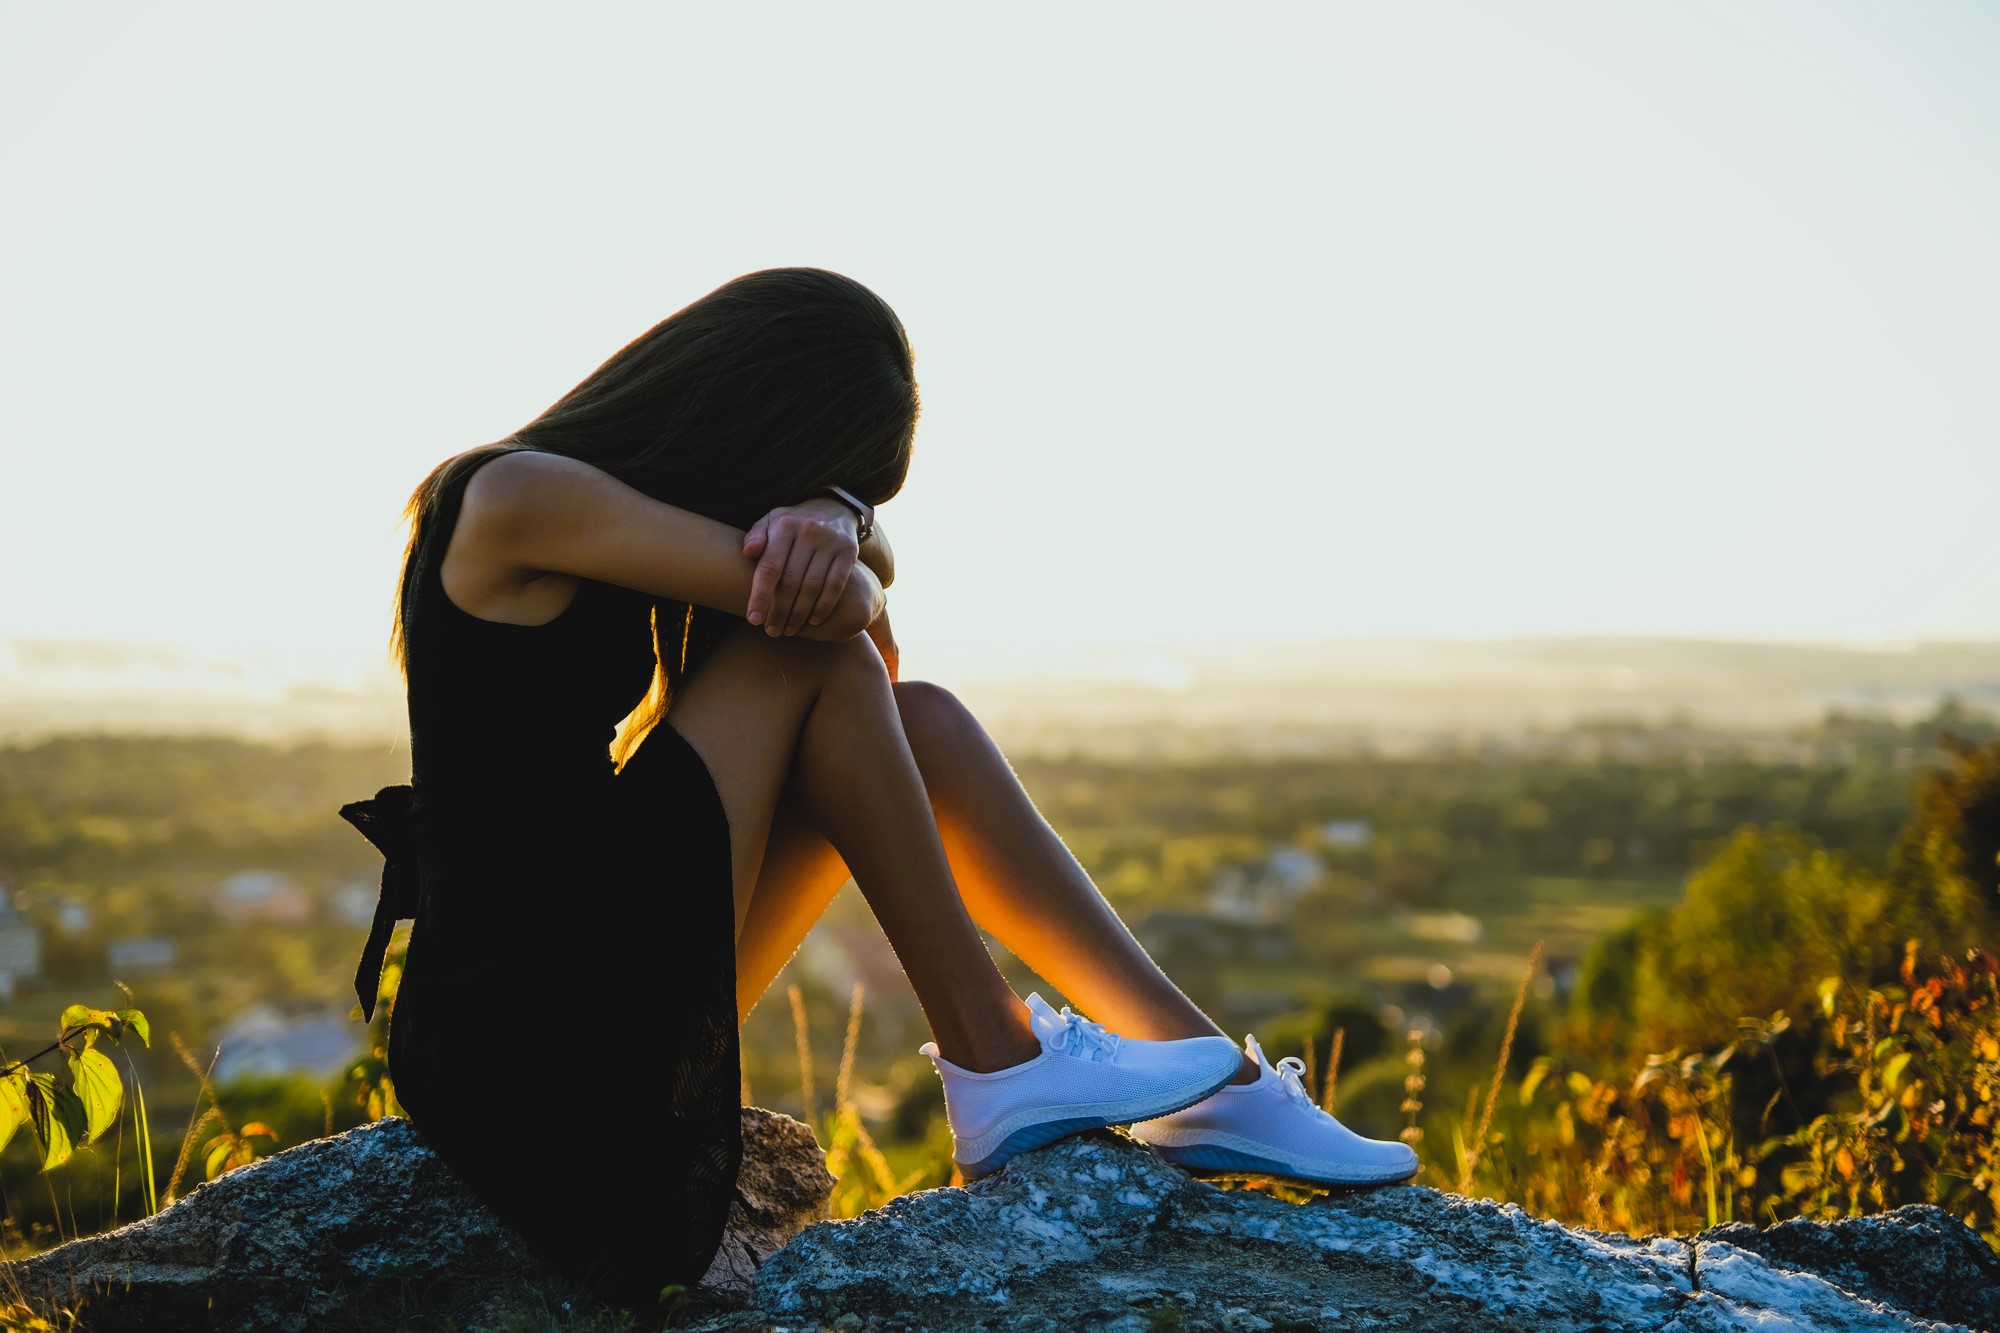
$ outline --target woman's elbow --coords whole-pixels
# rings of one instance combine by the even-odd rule
[[[863,577],[858,570],[856,576],[850,577],[836,606],[821,623],[804,627],[799,633],[816,640],[846,640],[863,633],[881,612],[883,597],[880,584],[873,577]]]

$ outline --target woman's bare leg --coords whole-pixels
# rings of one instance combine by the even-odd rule
[[[783,792],[771,824],[768,842],[748,909],[737,936],[736,980],[740,1023],[744,1021],[851,876],[847,864],[806,815],[795,776]]]
[[[1097,1020],[1135,1038],[1159,1040],[1223,1034],[1165,975],[1112,910],[1068,848],[1037,810],[1010,765],[976,718],[947,690],[930,682],[904,681],[894,686],[900,717],[926,787],[956,884],[973,919]],[[739,1011],[746,1015],[847,877],[837,851],[793,807],[773,827],[774,849],[782,839],[784,853],[766,860],[738,946]],[[1238,1079],[1255,1078],[1257,1070],[1248,1066]]]
[[[986,1072],[1012,1066],[1041,1053],[1023,1005],[1001,977],[956,891],[921,776],[901,724],[896,699],[880,654],[865,635],[838,644],[769,636],[745,624],[724,637],[672,701],[667,721],[705,760],[729,818],[739,936],[764,862],[774,817],[788,785],[794,785],[799,809],[851,870],[904,967],[946,1060]]]

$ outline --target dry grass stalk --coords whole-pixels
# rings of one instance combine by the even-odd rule
[[[199,1135],[210,1123],[219,1123],[224,1133],[233,1133],[234,1129],[222,1110],[219,1099],[209,1076],[220,1053],[219,1046],[206,1069],[200,1065],[178,1032],[170,1032],[170,1043],[180,1059],[194,1076],[202,1093],[208,1100],[209,1108],[205,1113],[191,1114],[190,1124],[185,1132],[174,1169],[170,1177],[167,1189],[159,1200],[163,1207],[175,1201],[179,1184],[190,1161]],[[200,1103],[197,1099],[195,1112],[199,1112]]]
[[[1407,1115],[1407,1123],[1398,1136],[1400,1140],[1415,1146],[1423,1138],[1423,1129],[1416,1123],[1423,1106],[1421,1095],[1426,1084],[1424,1069],[1423,1030],[1411,1027],[1407,1032],[1406,1064],[1410,1067],[1404,1081],[1405,1096],[1399,1108]]]
[[[220,1046],[214,1053],[207,1068],[201,1067],[179,1033],[170,1032],[170,1042],[178,1056],[197,1081],[201,1091],[207,1098],[210,1106],[226,1131],[234,1131],[222,1111],[219,1100],[210,1078],[213,1067],[220,1054]]]
[[[787,987],[795,1028],[797,1056],[799,1067],[804,1118],[808,1124],[816,1118],[812,1057],[804,998],[801,988],[795,983]]]
[[[1538,940],[1534,946],[1507,1020],[1493,1077],[1476,1132],[1464,1160],[1457,1192],[1463,1195],[1469,1190],[1474,1172],[1483,1154],[1521,1013],[1544,948],[1544,942]]]
[[[1344,1027],[1338,1027],[1334,1032],[1324,1077],[1324,1085],[1320,1104],[1328,1114],[1334,1114],[1336,1093],[1336,1080],[1344,1045]]]
[[[857,979],[852,989],[849,1013],[841,1060],[838,1071],[834,1100],[835,1110],[849,1106],[849,1091],[861,1025],[864,991],[863,984]]]
[[[878,1192],[883,1202],[903,1192],[887,1159],[864,1126],[857,1110],[851,1106],[845,1106],[841,1113],[847,1120],[860,1156],[874,1178]]]
[[[195,1144],[201,1133],[210,1125],[220,1121],[221,1117],[217,1109],[212,1106],[192,1122],[183,1139],[178,1157],[161,1200],[163,1206],[171,1205],[177,1196],[177,1191],[192,1157]]]

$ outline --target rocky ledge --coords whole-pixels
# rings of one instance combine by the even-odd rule
[[[1407,1186],[1317,1197],[1305,1205],[1196,1181],[1120,1135],[1100,1131],[1024,1155],[990,1180],[910,1195],[853,1221],[821,1222],[832,1180],[806,1126],[767,1111],[745,1110],[746,1163],[727,1241],[691,1308],[704,1333],[840,1330],[1457,1330],[1616,1331],[1992,1329],[2000,1326],[2000,1256],[1944,1211],[1920,1207],[1828,1224],[1793,1222],[1762,1230],[1734,1224],[1686,1238],[1609,1236],[1534,1219],[1518,1208]],[[407,1122],[392,1119],[293,1149],[204,1185],[156,1217],[7,1266],[10,1285],[32,1304],[82,1307],[88,1329],[563,1328],[570,1292],[532,1263],[515,1237],[478,1207]]]
[[[1122,1136],[1106,1133],[1075,1138],[1018,1158],[1001,1174],[967,1187],[912,1194],[855,1220],[814,1225],[777,1252],[757,1276],[744,1309],[700,1324],[704,1330],[1032,1330],[1448,1330],[1622,1331],[1983,1329],[2000,1323],[2000,1258],[1968,1228],[1939,1209],[1920,1207],[1830,1224],[1792,1222],[1763,1231],[1728,1225],[1691,1238],[1629,1237],[1566,1228],[1504,1205],[1408,1186],[1317,1197],[1305,1205],[1198,1182]]]
[[[154,1217],[4,1266],[6,1288],[34,1308],[79,1310],[87,1330],[251,1330],[292,1333],[329,1328],[467,1327],[533,1327],[537,1311],[554,1319],[578,1294],[534,1262],[514,1233],[498,1222],[446,1168],[407,1119],[387,1119],[285,1151],[206,1183]],[[737,1303],[768,1256],[807,1225],[823,1217],[834,1180],[808,1127],[784,1115],[747,1107],[742,1113],[744,1163],[727,1233],[696,1303],[710,1308]]]

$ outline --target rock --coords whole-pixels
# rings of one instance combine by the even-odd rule
[[[722,1244],[701,1286],[716,1295],[742,1296],[769,1257],[808,1225],[825,1218],[835,1178],[826,1170],[824,1154],[809,1127],[785,1115],[747,1107],[742,1115],[743,1159],[729,1221]]]
[[[2000,1257],[1973,1231],[1944,1210],[1931,1205],[1909,1205],[1886,1213],[1820,1223],[1792,1220],[1762,1230],[1734,1222],[1701,1232],[1697,1240],[1705,1252],[1717,1242],[1762,1256],[1768,1263],[1793,1272],[1815,1274],[1842,1290],[1922,1318],[1978,1328],[2000,1324]]]
[[[1629,1237],[1567,1228],[1504,1205],[1407,1185],[1318,1197],[1304,1204],[1198,1182],[1122,1136],[1100,1131],[1022,1155],[998,1175],[963,1188],[914,1193],[854,1220],[813,1225],[775,1254],[757,1275],[745,1307],[701,1322],[703,1330],[1015,1330],[1068,1333],[1080,1330],[1533,1329],[1538,1333],[1638,1330],[1899,1330],[1981,1326],[1967,1313],[2000,1309],[2000,1281],[1970,1258],[1979,1238],[1937,1210],[1901,1210],[1860,1229],[1835,1223],[1824,1260],[1804,1237],[1816,1224],[1796,1224],[1765,1253],[1754,1244],[1780,1232],[1718,1231],[1705,1238]],[[1955,1264],[1956,1305],[1930,1300],[1925,1278],[1901,1286],[1877,1275],[1896,1253],[1917,1250],[1925,1272]]]
[[[204,1184],[156,1216],[7,1265],[7,1282],[38,1308],[84,1306],[90,1330],[249,1329],[282,1333],[327,1327],[403,1326],[394,1321],[417,1306],[452,1325],[479,1327],[523,1310],[557,1310],[572,1292],[531,1259],[516,1235],[493,1218],[438,1159],[409,1120],[388,1119],[293,1148]],[[833,1182],[810,1129],[786,1116],[748,1107],[741,1113],[746,1155],[725,1241],[697,1297],[711,1310],[739,1298],[761,1262],[805,1225],[824,1217]]]
[[[1690,1238],[1621,1236],[1567,1228],[1507,1206],[1410,1185],[1316,1197],[1304,1205],[1197,1181],[1115,1132],[1086,1134],[1019,1157],[1003,1173],[965,1188],[919,1192],[852,1221],[822,1222],[832,1181],[807,1127],[780,1115],[744,1110],[745,1162],[728,1237],[690,1307],[700,1330],[940,1331],[1343,1330],[1535,1329],[1535,1333],[1983,1329],[2000,1323],[2000,1257],[1942,1209],[1919,1207],[1839,1222],[1717,1227]],[[391,1119],[293,1149],[204,1185],[159,1216],[7,1266],[10,1283],[35,1304],[83,1309],[88,1329],[560,1328],[571,1289],[533,1263],[520,1242],[467,1194],[409,1122]]]

